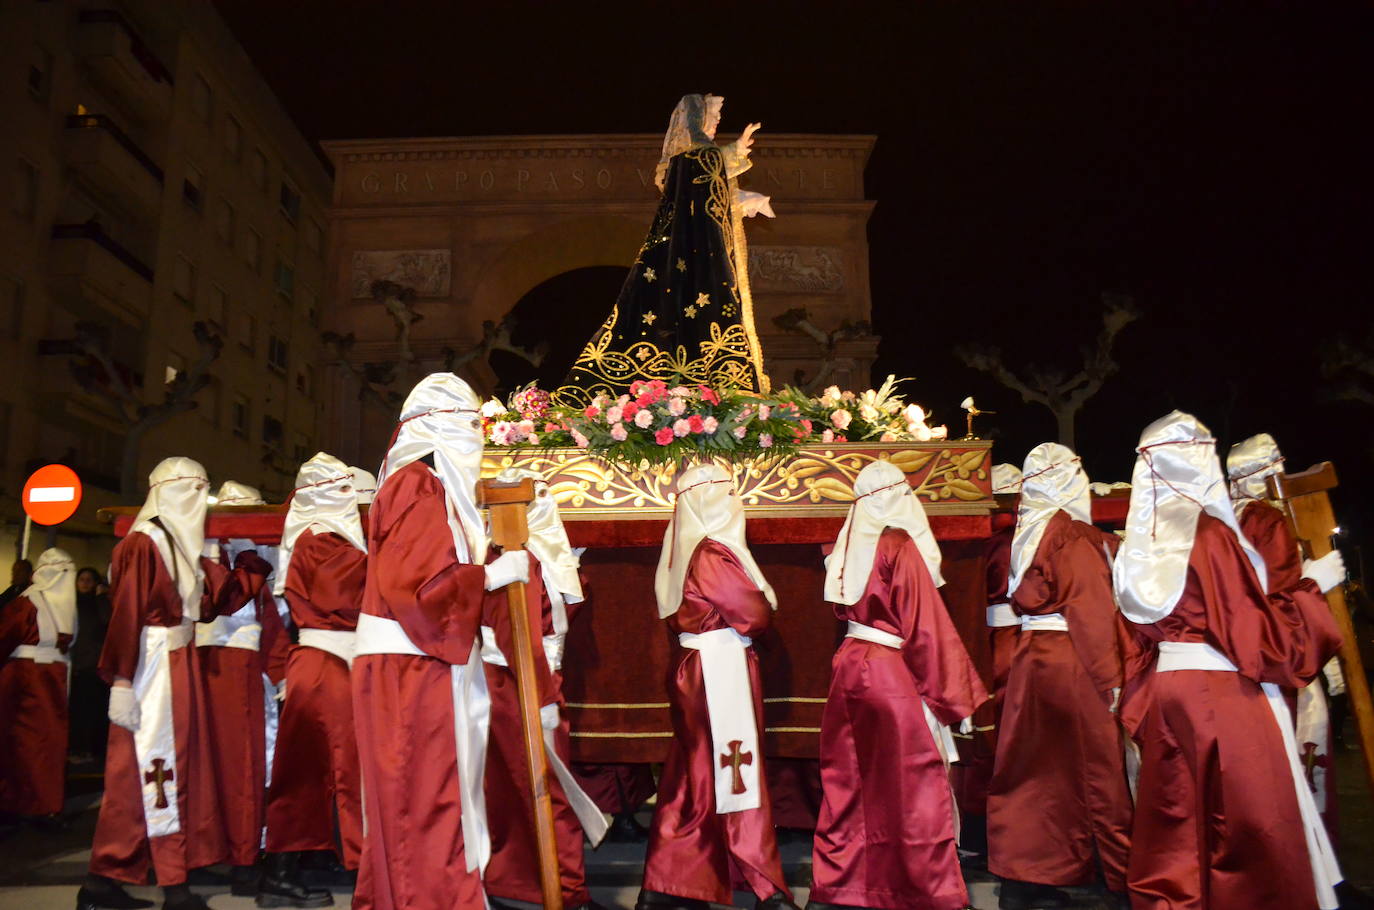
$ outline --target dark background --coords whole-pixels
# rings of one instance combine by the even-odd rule
[[[1052,415],[961,364],[951,350],[969,340],[1000,345],[1013,368],[1031,361],[1079,363],[1078,349],[1098,332],[1102,291],[1132,293],[1143,312],[1118,345],[1121,370],[1079,415],[1078,446],[1096,480],[1128,479],[1139,429],[1174,406],[1195,412],[1227,445],[1255,432],[1273,432],[1295,471],[1321,459],[1335,460],[1346,482],[1337,506],[1358,540],[1373,499],[1362,479],[1372,468],[1367,406],[1334,400],[1320,369],[1324,347],[1340,337],[1363,338],[1371,323],[1371,112],[1374,108],[1374,10],[1370,5],[1272,4],[1243,9],[1197,4],[691,4],[511,3],[496,11],[458,3],[218,0],[217,6],[308,139],[541,133],[656,132],[684,92],[725,95],[723,133],[761,120],[760,147],[770,132],[873,133],[879,137],[867,174],[867,195],[878,202],[869,230],[875,330],[884,337],[875,373],[915,377],[907,392],[955,430],[963,423],[957,404],[968,393],[999,414],[981,424],[998,437],[997,459],[1014,461],[1056,432]],[[612,301],[589,302],[598,324]]]

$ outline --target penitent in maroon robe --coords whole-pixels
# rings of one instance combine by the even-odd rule
[[[520,702],[513,669],[487,662],[485,671],[491,704],[491,717],[484,785],[492,852],[483,881],[488,896],[537,903],[542,901],[537,843],[533,826],[533,805],[520,712]],[[546,780],[551,800],[564,906],[579,906],[592,900],[586,886],[582,828],[559,781],[550,770]],[[553,635],[552,612],[538,560],[530,556],[530,580],[525,587],[530,626],[542,635]],[[485,650],[497,646],[508,664],[513,661],[514,645],[507,601],[504,596],[486,598],[483,625],[494,632],[494,642],[484,642]],[[541,637],[532,641],[541,707],[561,704],[560,678],[549,668]],[[554,747],[566,767],[571,746],[567,723],[564,719],[554,736]]]
[[[991,705],[994,713],[994,722],[999,725],[1002,711],[1005,703],[1005,692],[1020,630],[1018,625],[989,627],[988,631],[992,661],[991,674],[993,688]],[[986,563],[988,598],[988,608],[1008,603],[1011,549],[1015,528],[1015,524],[996,530],[988,540]]]
[[[341,861],[346,868],[357,869],[362,845],[362,815],[359,766],[353,714],[349,663],[339,655],[301,643],[291,648],[286,667],[286,694],[282,704],[267,812],[267,852],[335,850],[334,821],[337,809]],[[284,594],[294,623],[299,630],[317,629],[349,633],[356,629],[367,573],[367,555],[338,533],[306,529],[296,539],[289,563]]]
[[[1114,600],[1111,571],[1103,546],[1113,546],[1107,535],[1061,510],[1050,517],[1034,557],[1010,603],[1019,616],[1062,614],[1069,630],[1022,629],[1012,662],[999,729],[996,765],[988,798],[989,871],[1005,879],[1057,886],[1095,882],[1099,867],[1110,891],[1125,892],[1133,810],[1124,759],[1125,735],[1110,707],[1123,681],[1122,620]]]
[[[1151,654],[1159,641],[1204,642],[1221,652],[1239,671],[1181,670],[1158,673],[1150,663],[1133,666],[1122,703],[1122,716],[1142,750],[1129,878],[1133,910],[1230,910],[1315,910],[1317,903],[1300,814],[1284,743],[1259,682],[1298,688],[1309,683],[1339,646],[1339,633],[1317,586],[1307,579],[1284,591],[1265,594],[1234,533],[1222,522],[1206,513],[1199,515],[1184,588],[1171,614],[1155,623],[1133,626]]]
[[[822,722],[820,750],[824,797],[814,843],[812,901],[843,905],[920,910],[962,910],[969,902],[956,854],[955,811],[945,766],[926,720],[922,700],[943,725],[957,725],[989,697],[953,626],[920,552],[905,530],[889,527],[879,536],[872,570],[862,596],[852,605],[835,605],[837,616],[902,638],[901,649],[847,637],[833,658],[831,686]]]
[[[162,887],[185,883],[188,870],[227,861],[228,848],[218,822],[218,799],[214,780],[194,772],[204,768],[203,751],[210,748],[205,721],[209,709],[197,681],[193,649],[190,645],[169,651],[173,725],[175,736],[175,766],[166,777],[174,781],[181,831],[149,838],[144,813],[143,786],[150,769],[139,768],[133,734],[118,725],[110,724],[105,771],[105,787],[92,846],[90,873],[128,883],[145,884],[151,868]],[[134,678],[142,653],[142,634],[144,627],[177,627],[183,623],[182,600],[155,543],[142,532],[132,532],[113,549],[111,571],[112,614],[98,668],[105,681]],[[257,595],[272,567],[254,553],[240,553],[233,571],[211,559],[201,558],[205,592],[200,607],[202,621],[234,610]]]
[[[713,747],[700,652],[681,647],[678,660],[671,664],[667,684],[674,735],[659,783],[658,800],[651,827],[643,881],[645,890],[729,905],[736,886],[764,899],[776,893],[790,894],[784,882],[766,787],[761,791],[759,808],[726,813],[716,813],[715,786],[716,755]],[[682,604],[667,620],[672,634],[697,634],[729,628],[748,638],[762,634],[771,623],[772,606],[728,547],[708,537],[693,552],[683,586]],[[762,743],[762,696],[757,656],[752,647],[745,649],[760,743]],[[760,767],[758,781],[765,781],[764,769]]]
[[[22,645],[36,646],[40,643],[37,607],[26,597],[20,596],[0,608],[0,812],[29,816],[57,814],[63,810],[68,728],[68,663],[63,660],[41,663],[33,659],[11,656],[15,648]],[[65,656],[73,639],[69,634],[58,634],[55,647]]]
[[[212,637],[215,641],[225,637],[228,643],[207,643],[211,640],[199,635],[195,654],[197,670],[209,709],[206,724],[207,739],[212,747],[206,752],[216,781],[220,818],[232,865],[245,866],[254,864],[261,849],[267,802],[266,695],[264,675],[275,685],[283,679],[290,642],[268,585],[264,585],[255,598],[208,627],[216,631],[228,620],[234,635]],[[244,622],[257,626],[257,635],[244,635]]]
[[[353,669],[354,708],[366,804],[367,833],[353,906],[359,910],[481,910],[485,905],[479,874],[467,869],[460,812],[461,806],[450,667],[466,665],[478,634],[485,597],[485,566],[458,562],[447,517],[444,486],[425,464],[417,460],[386,478],[369,512],[370,567],[362,612],[399,623],[412,644],[424,654],[359,654]]]

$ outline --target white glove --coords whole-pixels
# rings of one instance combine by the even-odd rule
[[[1112,692],[1112,699],[1109,707],[1109,711],[1114,714],[1117,713],[1120,703],[1121,691],[1122,691],[1121,687],[1113,687]]]
[[[959,726],[959,733],[962,735],[971,735],[974,731],[974,724],[971,716],[961,719]]]
[[[111,722],[131,732],[136,732],[139,727],[141,719],[140,709],[138,701],[131,686],[115,686],[111,688],[108,709],[108,716]]]
[[[1323,593],[1330,591],[1346,580],[1347,574],[1343,559],[1338,549],[1332,551],[1319,559],[1303,561],[1302,577],[1311,579],[1315,582]]]
[[[516,582],[529,582],[529,555],[527,551],[507,551],[485,567],[486,571],[485,588],[490,592]]]
[[[286,696],[287,686],[286,681],[284,678],[281,683],[275,686],[274,699],[279,703],[283,703]]]
[[[1346,693],[1346,684],[1341,666],[1338,658],[1331,658],[1323,668],[1323,670],[1327,683],[1328,694],[1334,696]]]

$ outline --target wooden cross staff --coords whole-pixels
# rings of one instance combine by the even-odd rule
[[[513,661],[520,707],[521,723],[531,788],[543,907],[562,910],[562,895],[551,799],[548,787],[548,770],[545,752],[532,640],[540,632],[531,628],[524,582],[516,582],[505,587],[515,652]],[[489,509],[492,541],[508,552],[522,550],[528,538],[526,506],[536,498],[532,479],[523,478],[517,481],[481,480],[478,485],[479,505]]]
[[[1285,503],[1288,519],[1307,557],[1314,559],[1324,556],[1334,549],[1331,538],[1337,527],[1328,492],[1338,485],[1334,464],[1323,462],[1301,473],[1272,475],[1266,480],[1270,496]],[[1325,595],[1342,636],[1340,659],[1371,786],[1374,791],[1374,709],[1354,627],[1342,587],[1338,586]]]

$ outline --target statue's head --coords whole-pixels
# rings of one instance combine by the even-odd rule
[[[720,96],[708,94],[704,96],[704,110],[702,126],[702,131],[707,137],[714,139],[720,122],[724,99]]]

